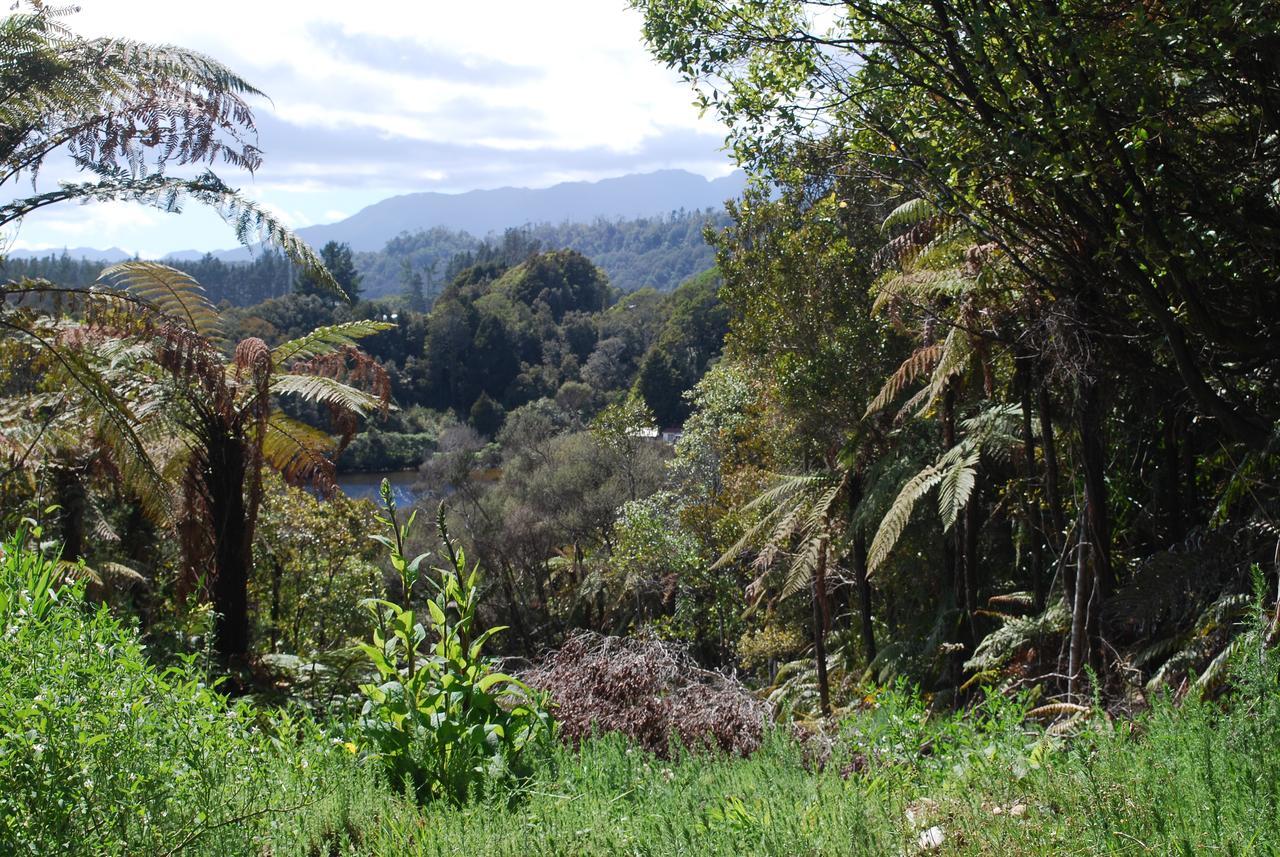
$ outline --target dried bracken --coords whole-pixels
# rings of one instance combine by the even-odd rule
[[[524,675],[526,682],[551,694],[562,739],[574,745],[595,733],[618,732],[662,758],[668,757],[674,741],[694,748],[712,748],[739,755],[749,755],[761,745],[769,708],[732,677],[698,667],[682,648],[653,638],[622,638],[582,632],[571,637],[562,648]]]

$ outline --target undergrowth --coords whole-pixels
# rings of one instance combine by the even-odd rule
[[[1050,728],[1028,715],[1026,703],[993,695],[963,715],[936,716],[907,688],[882,690],[827,734],[798,734],[772,728],[748,757],[674,746],[663,759],[617,734],[597,735],[574,747],[557,747],[537,759],[527,778],[503,783],[464,805],[418,802],[389,788],[379,766],[348,742],[354,723],[328,723],[226,700],[192,661],[161,669],[150,662],[134,628],[86,603],[74,583],[50,593],[51,560],[27,548],[21,535],[4,545],[0,647],[0,854],[329,856],[333,855],[556,854],[594,855],[884,854],[1277,854],[1280,841],[1280,700],[1275,653],[1262,648],[1258,631],[1239,646],[1229,701],[1160,699],[1136,720],[1112,720],[1100,711],[1085,711]]]

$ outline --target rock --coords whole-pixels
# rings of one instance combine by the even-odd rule
[[[933,826],[921,832],[918,837],[917,842],[918,848],[922,851],[930,851],[939,849],[945,841],[945,834],[941,827],[937,826]]]

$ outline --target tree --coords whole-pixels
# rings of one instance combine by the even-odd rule
[[[105,269],[101,280],[115,289],[77,293],[76,317],[50,315],[30,310],[8,310],[0,321],[16,340],[43,353],[53,388],[85,391],[69,401],[82,408],[71,420],[98,426],[97,434],[141,498],[160,513],[177,510],[167,521],[178,533],[190,581],[209,569],[205,583],[218,616],[216,646],[226,660],[242,660],[249,651],[248,583],[253,563],[253,538],[262,496],[263,467],[277,469],[291,482],[306,482],[333,489],[334,458],[355,433],[358,418],[388,406],[389,387],[385,371],[355,347],[355,340],[390,327],[382,322],[362,321],[321,328],[273,349],[254,337],[236,344],[230,357],[223,347],[219,316],[195,282],[181,272],[158,263],[128,262]],[[325,406],[332,415],[339,439],[284,414],[274,403],[281,396]],[[39,415],[57,418],[63,405],[47,396],[28,405]],[[9,286],[6,295],[31,293],[32,287]]]
[[[656,348],[649,351],[641,362],[635,382],[634,390],[653,413],[659,426],[674,426],[682,423],[688,412],[683,396],[685,379],[667,352]]]
[[[356,269],[349,244],[329,241],[321,249],[321,258],[325,268],[348,301],[354,303],[359,300],[361,278]],[[295,285],[295,292],[304,295],[314,295],[333,298],[333,289],[313,271],[303,270],[299,275]]]
[[[494,437],[502,425],[505,415],[505,410],[486,393],[482,391],[471,407],[469,415],[469,423],[477,432],[488,438]]]
[[[58,189],[13,200],[0,207],[0,227],[20,221],[25,215],[50,205],[74,201],[132,200],[177,212],[188,198],[209,206],[232,225],[238,239],[247,244],[266,240],[280,247],[328,288],[335,287],[319,258],[280,221],[206,171],[191,179],[166,175],[166,167],[224,162],[253,171],[262,163],[249,99],[262,93],[216,61],[202,54],[173,46],[156,46],[119,38],[81,39],[61,23],[61,10],[36,3],[29,12],[13,12],[0,22],[0,177],[0,188],[27,174],[33,178],[54,152],[65,152],[77,168],[96,177],[84,183],[64,182]]]
[[[412,269],[406,260],[403,266],[401,278],[404,286],[405,306],[412,312],[424,313],[428,311],[429,307],[424,287],[424,281],[420,272]]]

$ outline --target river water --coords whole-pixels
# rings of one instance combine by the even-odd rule
[[[413,488],[419,474],[415,469],[406,471],[343,473],[337,474],[337,484],[346,495],[354,499],[368,499],[379,505],[379,492],[382,479],[387,478],[391,483],[394,497],[397,505],[401,507],[407,507],[417,500],[419,495]]]

